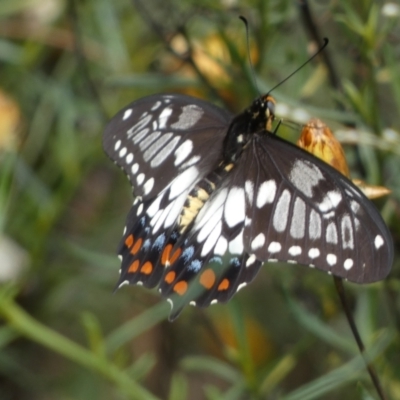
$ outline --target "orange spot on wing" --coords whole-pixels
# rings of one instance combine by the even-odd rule
[[[228,290],[227,289],[229,288],[230,284],[229,280],[225,278],[221,281],[221,282],[218,287],[218,291]]]
[[[140,249],[143,241],[142,238],[139,238],[134,244],[132,248],[131,249],[130,253],[133,255],[135,255]]]
[[[125,240],[125,245],[129,248],[133,245],[134,241],[134,238],[132,234],[130,234]]]
[[[182,252],[181,248],[178,248],[171,257],[169,261],[170,263],[171,264],[172,264],[178,259]]]
[[[200,284],[206,288],[207,289],[211,289],[215,282],[216,278],[214,271],[211,269],[207,269],[201,274],[200,279]]]
[[[167,284],[171,284],[175,279],[176,275],[175,271],[171,271],[167,273],[164,279]]]
[[[168,244],[164,249],[162,254],[161,261],[162,265],[166,265],[169,260],[170,256],[170,253],[172,249],[172,244]]]
[[[176,283],[173,288],[174,292],[182,296],[183,295],[186,293],[188,285],[187,282],[183,281],[180,281]]]
[[[129,273],[134,273],[138,270],[140,263],[140,261],[138,260],[134,260],[136,261],[133,261],[128,270]]]
[[[151,262],[147,261],[148,262],[145,262],[141,268],[140,272],[142,272],[144,274],[149,275],[151,274],[153,270],[153,266]]]
[[[168,244],[164,249],[162,254],[161,261],[162,265],[170,265],[172,264],[178,259],[182,252],[181,248],[176,249],[174,253],[171,256],[171,252],[173,248],[173,244]]]

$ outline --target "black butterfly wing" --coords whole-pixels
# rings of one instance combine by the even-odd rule
[[[244,239],[244,250],[262,261],[282,261],[314,266],[331,274],[359,283],[370,283],[385,278],[389,272],[393,261],[393,246],[391,236],[380,214],[371,201],[351,182],[336,170],[307,152],[271,134],[255,134],[250,145],[244,152],[235,170],[234,186],[244,188],[240,193],[242,203],[245,197],[246,205]]]
[[[365,283],[383,279],[389,272],[393,258],[393,246],[390,234],[380,215],[372,203],[347,179],[334,169],[303,150],[265,131],[253,134],[231,171],[219,181],[187,231],[179,234],[178,221],[193,188],[221,164],[223,151],[223,143],[231,118],[230,114],[201,100],[181,95],[156,95],[134,102],[119,113],[106,128],[104,144],[107,153],[129,176],[137,197],[129,214],[119,253],[122,263],[119,284],[142,284],[148,287],[158,286],[161,294],[172,302],[173,309],[171,317],[175,317],[187,302],[200,306],[227,301],[242,287],[253,280],[263,262],[281,261],[309,265],[355,282]]]
[[[250,256],[244,250],[243,242],[244,224],[245,203],[236,197],[237,188],[233,184],[235,175],[229,175],[218,189],[211,196],[199,213],[191,230],[186,234],[183,242],[178,243],[179,258],[166,269],[160,287],[160,293],[171,300],[173,307],[171,319],[177,316],[184,305],[188,303],[202,307],[206,307],[217,302],[222,303],[228,302],[234,294],[253,280],[261,267],[262,262]]]
[[[263,263],[281,261],[296,264],[308,265],[357,283],[368,283],[383,279],[389,273],[393,259],[393,246],[390,234],[377,209],[354,184],[334,169],[307,152],[269,133],[264,133],[254,135],[230,174],[213,194],[199,213],[181,248],[180,256],[175,263],[167,268],[160,286],[160,293],[170,299],[174,294],[172,318],[178,315],[183,305],[189,302],[204,307],[217,302],[226,302],[241,288],[252,281]]]
[[[197,171],[199,180],[220,160],[223,140],[232,116],[227,111],[199,99],[184,95],[170,94],[158,94],[143,98],[133,102],[116,114],[106,126],[103,137],[103,146],[107,154],[127,175],[134,189],[134,194],[145,200],[153,198],[161,192],[180,174],[192,167],[191,172],[186,173],[189,180]],[[184,178],[180,181],[185,184]]]
[[[154,95],[135,101],[118,113],[109,123],[104,132],[103,145],[106,152],[113,161],[125,171],[133,187],[136,198],[126,220],[126,225],[118,253],[121,260],[121,270],[118,285],[127,284],[141,284],[150,288],[158,284],[163,273],[162,255],[166,246],[174,241],[173,229],[185,202],[188,194],[195,184],[215,168],[220,161],[222,152],[222,145],[231,117],[229,113],[204,101],[186,95]]]

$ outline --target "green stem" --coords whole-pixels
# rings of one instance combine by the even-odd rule
[[[110,361],[91,352],[56,332],[43,325],[30,316],[3,292],[0,296],[0,314],[9,324],[12,327],[28,338],[62,355],[66,358],[89,369],[99,373],[115,384],[132,399],[137,400],[160,400],[129,377],[129,376]]]

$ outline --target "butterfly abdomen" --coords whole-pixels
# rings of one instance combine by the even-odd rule
[[[234,164],[230,162],[226,163],[222,163],[214,170],[196,184],[194,188],[190,191],[184,204],[184,206],[178,219],[178,225],[177,229],[181,235],[192,225],[199,212],[212,194],[219,185],[222,179],[231,171],[234,166]]]

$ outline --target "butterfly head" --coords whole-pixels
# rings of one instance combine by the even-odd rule
[[[253,103],[249,110],[251,114],[252,118],[252,128],[254,131],[263,130],[272,131],[272,122],[275,117],[275,99],[271,95],[267,94],[256,99]]]

